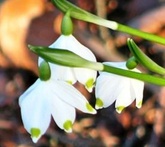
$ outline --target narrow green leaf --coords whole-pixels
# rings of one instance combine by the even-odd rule
[[[135,43],[132,39],[128,39],[127,42],[129,48],[132,53],[138,61],[140,63],[149,70],[158,74],[165,75],[165,70],[164,68],[160,66],[156,63],[143,53],[140,49]]]

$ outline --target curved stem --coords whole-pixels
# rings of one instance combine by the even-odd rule
[[[106,27],[110,29],[126,33],[132,35],[140,37],[145,39],[151,41],[158,43],[163,44],[165,45],[165,38],[152,34],[145,32],[139,30],[122,24],[118,23],[114,21],[107,20],[99,17],[84,10],[76,6],[65,0],[52,0],[52,3],[59,9],[63,12],[65,13],[69,10],[71,11],[70,14],[71,17],[84,21],[92,23]]]
[[[108,65],[103,64],[99,62],[93,62],[85,59],[74,53],[67,50],[59,49],[52,49],[48,47],[37,46],[33,46],[29,45],[30,50],[32,51],[44,59],[45,59],[45,61],[60,65],[64,66],[73,67],[81,67],[90,69],[100,71],[106,72],[123,76],[136,79],[153,84],[161,86],[165,86],[165,79],[163,78],[150,75],[142,73],[135,72],[128,70],[126,70],[115,67]]]

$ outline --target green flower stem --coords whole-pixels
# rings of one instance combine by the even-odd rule
[[[117,31],[122,31],[120,32],[128,33],[128,34],[140,37],[149,41],[152,41],[157,43],[164,44],[165,46],[165,38],[152,34],[145,32],[139,30],[125,25],[121,24],[118,23],[118,26]]]
[[[104,67],[103,71],[106,72],[115,74],[127,77],[136,79],[146,82],[157,85],[161,86],[165,86],[165,78],[163,78],[155,76],[149,75],[144,73],[140,73],[128,70],[126,70],[114,67],[108,65],[104,65]]]
[[[69,9],[70,13],[70,16],[76,19],[77,19],[88,22],[103,26],[109,28],[113,30],[119,31],[125,33],[136,36],[143,38],[147,40],[162,44],[164,44],[165,46],[165,38],[152,34],[145,32],[139,30],[122,24],[118,23],[114,21],[107,20],[99,17],[84,10],[80,8],[65,0],[52,0],[52,3],[59,9],[63,12],[66,13]]]
[[[138,62],[140,63],[149,70],[158,74],[165,75],[165,68],[164,68],[160,66],[149,58],[149,57],[145,55],[135,43],[132,39],[128,39],[127,42],[129,48],[132,53]]]
[[[132,72],[134,71],[126,70],[122,69],[107,65],[105,65],[99,62],[93,62],[85,59],[81,57],[74,53],[67,50],[57,49],[53,49],[46,47],[37,46],[33,46],[29,45],[29,47],[31,50],[32,51],[41,57],[46,61],[52,63],[64,66],[73,67],[79,67],[88,68],[94,70],[106,72],[123,76],[136,79],[153,84],[161,86],[165,86],[165,79],[160,77],[150,75],[142,73]]]

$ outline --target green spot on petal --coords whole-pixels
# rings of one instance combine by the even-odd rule
[[[72,121],[69,120],[65,121],[65,123],[63,125],[64,130],[67,132],[71,132],[72,130]]]
[[[65,81],[69,84],[72,85],[74,83],[71,81]]]
[[[90,79],[85,83],[85,87],[88,89],[93,88],[93,87],[95,83],[94,79],[92,78]]]
[[[30,132],[32,139],[33,137],[38,138],[40,136],[41,132],[42,131],[38,128],[31,128]]]
[[[142,104],[142,101],[139,101],[136,106],[137,108],[141,108]]]
[[[119,113],[121,113],[125,107],[123,106],[118,106],[117,108],[116,106],[116,111]]]
[[[98,108],[98,109],[103,107],[104,103],[103,102],[100,98],[97,98],[96,101],[96,108]]]
[[[86,103],[86,107],[88,111],[94,113],[95,115],[96,112],[94,108],[88,103]]]

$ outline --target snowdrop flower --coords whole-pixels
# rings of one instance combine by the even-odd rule
[[[94,85],[96,78],[97,72],[93,70],[84,68],[73,68],[56,65],[55,66],[51,66],[51,70],[56,72],[52,72],[52,78],[69,82],[69,83],[73,84],[77,81],[83,84],[88,91],[91,92],[94,86]],[[94,61],[95,63],[96,59],[94,55],[88,48],[83,45],[79,43],[73,35],[61,35],[53,44],[48,47],[52,48],[61,49],[65,49],[71,51],[80,56],[88,60],[93,61]],[[43,61],[42,60],[40,57],[39,63]]]
[[[134,79],[113,74],[102,72],[100,72],[100,74],[96,81],[96,103],[95,108],[98,109],[105,108],[109,106],[116,100],[115,106],[118,113],[121,113],[122,110],[129,105],[136,99],[136,107],[140,108],[142,104],[143,95],[144,83],[144,82]],[[120,63],[114,62],[105,62],[106,65],[109,65],[123,69],[127,69],[126,64],[126,62],[118,62]],[[141,72],[137,69],[133,69],[133,71],[137,72]]]
[[[74,123],[76,114],[75,109],[76,108],[80,110],[85,113],[95,114],[96,112],[88,102],[84,96],[70,84],[66,82],[52,78],[51,73],[53,73],[53,71],[51,72],[49,65],[47,62],[44,61],[40,63],[40,67],[39,71],[43,71],[44,72],[40,72],[40,78],[36,79],[38,80],[22,94],[19,99],[19,104],[21,108],[21,112],[23,123],[25,128],[31,135],[32,140],[36,143],[40,138],[46,131],[49,126],[51,120],[51,116],[53,116],[53,118],[58,126],[60,128],[67,132],[72,132],[72,124]],[[53,66],[53,64],[50,65]]]

